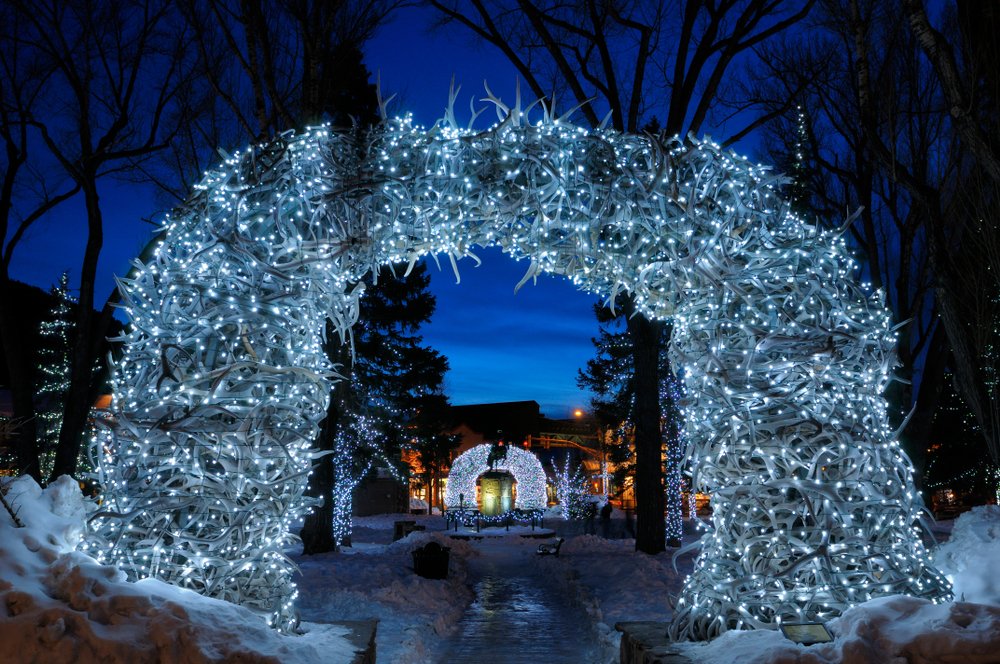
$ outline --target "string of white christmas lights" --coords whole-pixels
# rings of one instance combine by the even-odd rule
[[[324,415],[331,374],[319,344],[326,315],[345,336],[356,318],[359,292],[346,290],[375,266],[444,252],[453,265],[476,245],[496,245],[531,262],[523,283],[542,272],[564,274],[580,287],[610,296],[630,291],[645,313],[675,320],[673,365],[684,370],[688,451],[695,463],[696,485],[713,491],[714,528],[681,597],[671,633],[675,638],[708,638],[732,628],[774,626],[778,620],[826,618],[872,596],[905,593],[940,600],[951,597],[946,579],[928,564],[915,524],[920,508],[908,463],[887,423],[882,393],[892,366],[895,337],[880,296],[868,297],[851,279],[855,269],[840,238],[796,219],[776,195],[774,175],[709,143],[574,128],[543,107],[539,123],[529,124],[518,103],[511,109],[494,100],[501,123],[486,132],[459,129],[452,116],[426,131],[405,119],[388,120],[365,145],[350,134],[319,127],[236,156],[202,182],[198,193],[169,222],[156,257],[120,285],[132,324],[116,377],[115,434],[99,451],[106,502],[90,547],[103,559],[117,562],[134,577],[152,576],[254,607],[284,630],[294,625],[292,565],[283,555],[291,523],[308,507],[302,497],[317,423]],[[518,478],[520,506],[545,506],[544,474],[539,465],[538,488]],[[459,493],[475,496],[467,480],[449,482],[446,504],[457,507]]]
[[[514,507],[520,510],[544,510],[547,504],[546,483],[545,471],[537,457],[532,453],[513,446],[506,446],[506,456],[498,459],[491,466],[489,462],[490,452],[494,445],[484,444],[472,448],[461,454],[452,462],[446,487],[444,501],[449,510],[474,507],[476,502],[476,481],[478,477],[489,470],[506,471],[513,475],[517,483],[517,489]]]
[[[587,481],[581,465],[577,464],[571,471],[572,464],[570,455],[567,451],[562,464],[555,457],[551,461],[553,476],[553,483],[563,520],[568,520],[572,518],[583,518],[585,509],[585,500],[590,494],[587,488]]]
[[[175,212],[163,228],[163,239],[149,264],[137,264],[132,278],[119,281],[125,309],[133,323],[124,339],[124,356],[116,367],[113,435],[100,437],[93,453],[104,501],[93,523],[93,536],[84,546],[101,561],[116,563],[133,578],[151,577],[247,606],[284,631],[295,627],[293,565],[283,551],[294,541],[289,529],[309,506],[303,495],[312,459],[310,448],[326,409],[332,372],[321,346],[324,319],[331,317],[344,334],[357,318],[357,293],[345,293],[352,276],[337,259],[350,250],[347,238],[365,236],[365,221],[351,211],[352,203],[332,193],[334,184],[356,176],[352,138],[319,130],[304,138],[291,135],[228,160],[220,170],[207,175],[185,207]]]

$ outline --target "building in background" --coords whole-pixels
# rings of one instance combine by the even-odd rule
[[[552,419],[545,417],[535,400],[453,406],[450,411],[451,426],[448,433],[460,436],[460,442],[451,455],[452,460],[473,447],[484,444],[498,444],[516,446],[530,451],[537,456],[547,472],[551,472],[553,460],[563,464],[568,458],[572,467],[582,467],[590,491],[595,494],[607,494],[612,488],[609,484],[609,473],[596,421],[580,411],[572,419]],[[406,451],[402,459],[409,467],[413,478],[423,477],[425,471],[414,452]],[[410,480],[410,498],[430,503],[426,483]],[[443,481],[437,483],[433,505],[442,505],[446,485],[447,469],[443,469]],[[489,476],[486,481],[497,482],[498,486],[507,487],[499,478]],[[550,494],[550,504],[555,502],[554,494]],[[516,486],[511,486],[509,490],[516,491]]]

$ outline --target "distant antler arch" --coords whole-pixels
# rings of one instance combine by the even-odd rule
[[[541,463],[534,454],[514,446],[507,446],[501,459],[491,466],[490,459],[491,444],[482,444],[465,451],[452,462],[444,500],[448,509],[476,505],[476,480],[484,473],[490,470],[509,471],[517,482],[517,492],[515,508],[527,510],[543,510],[547,507],[546,475]]]
[[[315,128],[236,155],[202,181],[185,207],[169,219],[156,255],[120,285],[132,324],[116,374],[113,438],[98,443],[99,472],[106,498],[91,546],[103,560],[116,561],[134,577],[150,576],[249,606],[286,630],[295,623],[293,565],[283,554],[290,524],[302,513],[312,439],[324,414],[333,372],[320,348],[324,319],[331,316],[339,334],[346,335],[357,317],[360,278],[376,266],[444,252],[453,263],[479,245],[496,245],[531,262],[525,281],[543,271],[565,275],[580,287],[610,296],[630,292],[644,313],[675,320],[673,358],[685,370],[687,431],[697,482],[713,492],[714,527],[685,585],[671,631],[676,638],[708,638],[729,629],[827,617],[874,596],[904,592],[937,600],[951,597],[947,581],[929,565],[914,526],[920,507],[907,461],[888,425],[882,392],[892,367],[895,336],[880,296],[869,297],[852,281],[853,265],[840,239],[793,216],[774,191],[775,176],[708,143],[576,128],[546,113],[539,124],[528,124],[516,106],[493,129],[475,134],[443,122],[426,131],[405,120],[387,121],[364,141],[352,133]]]

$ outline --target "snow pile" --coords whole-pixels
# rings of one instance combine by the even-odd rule
[[[548,507],[543,511],[543,519],[564,519],[563,510],[561,505],[556,504]]]
[[[998,567],[1000,563],[1000,505],[977,506],[963,514],[955,521],[950,540],[939,546],[934,554],[934,562],[952,581],[956,598],[969,602],[1000,605],[1000,577]]]
[[[358,543],[391,544],[394,531],[394,524],[398,521],[409,521],[424,527],[428,531],[445,530],[445,520],[438,515],[391,513],[352,517],[353,524],[352,541]]]
[[[956,523],[951,541],[937,552],[937,564],[954,579],[956,590],[981,603],[957,602],[937,605],[922,599],[899,596],[880,598],[854,608],[826,624],[835,638],[833,643],[803,646],[786,639],[779,631],[731,631],[712,642],[677,644],[676,648],[693,661],[706,664],[740,662],[764,664],[876,664],[905,661],[926,664],[941,662],[1000,662],[1000,608],[996,580],[990,578],[1000,562],[1000,508],[990,507],[973,510]],[[568,593],[584,605],[600,633],[611,642],[618,636],[610,631],[618,621],[669,621],[672,613],[667,597],[676,595],[693,562],[691,555],[680,556],[675,571],[670,552],[653,556],[634,552],[634,540],[608,540],[591,535],[567,539],[558,558],[545,561],[554,575],[561,577]],[[690,542],[698,535],[689,531],[686,536]]]
[[[346,630],[331,626],[305,625],[305,636],[283,636],[268,628],[260,617],[240,607],[150,580],[129,584],[118,569],[100,565],[90,557],[74,550],[84,531],[86,510],[82,493],[73,479],[65,475],[43,490],[28,476],[2,482],[6,498],[25,527],[17,527],[8,512],[0,508],[0,661],[43,662],[47,664],[178,663],[226,662],[303,664],[318,661],[349,661],[354,650],[342,636]]]
[[[558,559],[550,557],[539,560],[539,564],[547,567],[550,577],[562,585],[564,593],[581,605],[590,617],[599,642],[609,662],[616,662],[621,635],[613,627],[619,621],[664,621],[669,618],[668,593],[676,593],[684,574],[673,570],[669,554],[651,556],[635,552],[635,541],[631,539],[612,540],[592,535],[583,535],[567,539],[562,546]]]
[[[431,522],[443,528],[443,520],[430,518],[426,515],[415,515],[395,513],[386,513],[366,516],[356,516],[352,517],[354,530],[356,533],[359,529],[374,530],[380,530],[391,534],[396,521],[412,521],[418,524],[431,528]]]
[[[556,535],[557,531],[547,527],[543,528],[537,525],[533,528],[529,525],[512,525],[508,527],[503,525],[491,525],[481,524],[478,532],[474,526],[462,526],[456,532],[453,528],[450,534],[480,539],[503,539],[515,536],[531,536],[542,538]]]
[[[976,662],[997,662],[1000,657],[1000,607],[959,602],[936,605],[924,599],[901,596],[875,599],[844,614],[834,625],[834,633],[838,635],[836,643],[840,645],[844,661],[890,662],[902,657],[911,662],[937,662],[960,661],[970,664]]]
[[[18,528],[6,512],[0,508],[0,661],[100,664],[156,662],[194,664],[205,662],[288,663],[350,661],[352,650],[337,627],[304,623],[305,636],[281,636],[266,627],[260,618],[239,607],[150,580],[128,584],[120,572],[73,550],[84,529],[86,509],[78,487],[70,478],[62,478],[43,491],[29,477],[5,482],[6,495],[26,527]],[[473,597],[467,561],[479,555],[478,567],[536,568],[545,585],[585,609],[603,652],[596,656],[614,662],[620,636],[614,629],[615,622],[670,620],[669,596],[676,595],[692,564],[691,554],[679,557],[676,571],[670,552],[653,556],[634,552],[635,540],[610,540],[590,535],[567,538],[558,557],[534,555],[538,540],[521,539],[513,532],[501,540],[463,541],[448,538],[442,517],[389,514],[356,519],[355,546],[338,553],[296,557],[301,567],[299,609],[303,619],[320,622],[378,619],[377,646],[379,661],[407,664],[439,661]],[[807,647],[793,643],[776,631],[730,632],[708,644],[677,644],[691,660],[708,664],[727,662],[809,664],[906,662],[1000,662],[1000,584],[992,577],[1000,560],[1000,508],[986,507],[964,514],[955,524],[951,540],[936,551],[936,564],[954,580],[956,591],[968,601],[936,605],[920,599],[898,596],[877,599],[852,609],[827,624],[836,641]],[[433,540],[450,549],[450,576],[444,580],[423,579],[413,572],[412,551]],[[390,544],[395,520],[415,520],[428,528]]]
[[[937,605],[923,599],[901,596],[877,598],[850,610],[826,625],[836,639],[831,643],[806,646],[795,644],[776,631],[729,632],[707,644],[686,644],[681,647],[685,655],[702,664],[727,664],[734,661],[766,664],[831,664],[845,662],[856,664],[882,664],[888,662],[912,662],[916,663],[961,662],[965,664],[994,663],[1000,660],[1000,607],[957,602]]]
[[[668,603],[668,595],[676,593],[691,567],[690,557],[685,557],[679,570],[675,572],[669,552],[653,556],[635,551],[635,541],[631,539],[611,540],[591,535],[584,535],[567,540],[562,547],[560,558],[570,565],[574,574],[598,603],[601,611],[594,617],[612,628],[616,622],[627,621],[668,620],[671,612]]]
[[[719,664],[735,661],[783,664],[839,663],[876,664],[907,661],[921,663],[952,662],[975,663],[1000,662],[1000,581],[997,577],[997,566],[1000,561],[1000,506],[980,506],[960,516],[954,524],[950,539],[934,551],[934,563],[952,580],[956,596],[960,601],[937,605],[922,599],[900,596],[878,598],[853,608],[827,625],[835,639],[832,643],[803,646],[795,644],[774,631],[729,632],[709,644],[681,646],[686,655],[699,662]]]
[[[466,559],[479,553],[471,543],[449,539],[443,532],[417,532],[391,544],[370,544],[356,538],[356,545],[341,552],[299,557],[301,576],[297,581],[301,592],[297,604],[303,618],[309,620],[379,620],[376,645],[379,660],[396,664],[437,661],[437,650],[443,639],[451,633],[474,597],[467,580]],[[450,549],[449,576],[443,580],[424,579],[413,572],[412,550],[434,541]],[[367,532],[375,533],[380,525],[391,533],[391,524],[399,515],[359,518]],[[377,538],[381,541],[389,535],[383,534]]]

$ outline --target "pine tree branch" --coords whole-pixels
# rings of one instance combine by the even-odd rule
[[[17,528],[24,528],[24,523],[19,518],[6,498],[7,489],[6,485],[0,484],[0,502],[2,502],[3,506],[10,515],[14,523]]]

